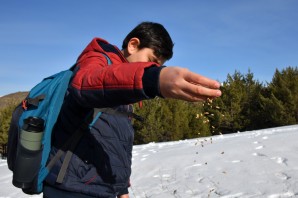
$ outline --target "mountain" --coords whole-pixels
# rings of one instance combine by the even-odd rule
[[[28,92],[18,92],[10,94],[0,97],[0,109],[2,109],[9,105],[10,104],[15,104],[19,103],[27,96]]]

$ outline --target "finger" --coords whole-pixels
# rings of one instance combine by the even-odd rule
[[[193,84],[191,83],[185,83],[183,87],[182,88],[183,92],[187,93],[188,94],[193,96],[194,97],[202,97],[206,98],[217,97],[221,96],[221,91],[217,89],[211,89],[207,87],[202,86]]]
[[[214,89],[218,89],[220,87],[220,83],[216,81],[211,79],[198,74],[192,72],[188,72],[185,77],[185,81],[186,80],[190,83],[204,86],[205,87],[213,88]]]
[[[204,96],[200,96],[187,93],[189,92],[184,92],[182,91],[178,93],[175,97],[175,99],[183,100],[186,101],[191,102],[206,101],[208,97]]]

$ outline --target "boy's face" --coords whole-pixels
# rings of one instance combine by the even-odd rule
[[[160,64],[158,65],[163,65],[165,61],[160,58],[157,58],[154,54],[154,50],[150,48],[143,48],[135,51],[134,53],[127,57],[127,60],[130,62],[154,62]]]
[[[139,49],[140,42],[139,39],[135,38],[133,38],[129,41],[127,49],[125,49],[124,55],[128,62],[154,62],[160,64],[158,65],[163,65],[165,62],[165,60],[161,58],[157,58],[154,54],[154,50],[150,48],[145,48]]]

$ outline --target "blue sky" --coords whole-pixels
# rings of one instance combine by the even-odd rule
[[[94,0],[83,1],[67,0],[57,0],[45,1],[37,0],[15,1],[2,1],[0,8],[0,96],[19,91],[26,91],[47,76],[70,67],[88,43],[95,37],[101,37],[120,47],[123,39],[129,31],[142,21],[152,21],[162,23],[170,33],[175,44],[174,51],[174,57],[164,65],[171,66],[180,66],[185,67],[195,72],[223,82],[228,74],[232,74],[237,70],[246,75],[249,69],[254,75],[255,79],[261,82],[270,82],[276,69],[280,70],[289,66],[298,66],[298,28],[297,24],[298,18],[298,0],[292,0],[186,0],[182,1],[174,0],[165,1],[157,0],[104,1]]]

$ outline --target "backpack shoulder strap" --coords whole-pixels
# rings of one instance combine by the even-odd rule
[[[95,114],[102,112],[113,115],[115,115],[129,117],[133,118],[139,121],[144,122],[144,118],[132,112],[121,111],[111,108],[95,108],[94,111]]]
[[[93,118],[92,124],[93,123],[95,119],[96,121],[100,115],[101,114],[91,112],[91,113],[87,115],[87,116],[83,122],[80,126],[73,134],[64,145],[62,148],[60,148],[53,158],[52,158],[47,166],[47,168],[50,172],[51,169],[57,161],[57,160],[61,158],[63,154],[67,151],[65,156],[56,181],[56,182],[61,184],[62,183],[66,173],[67,169],[68,166],[74,151],[79,141],[82,137],[83,136],[85,131],[89,128],[89,120]],[[111,60],[106,54],[102,53],[105,57],[108,63],[108,65],[112,64]],[[76,64],[71,67],[71,69],[75,69]],[[96,116],[97,118],[93,117]]]

